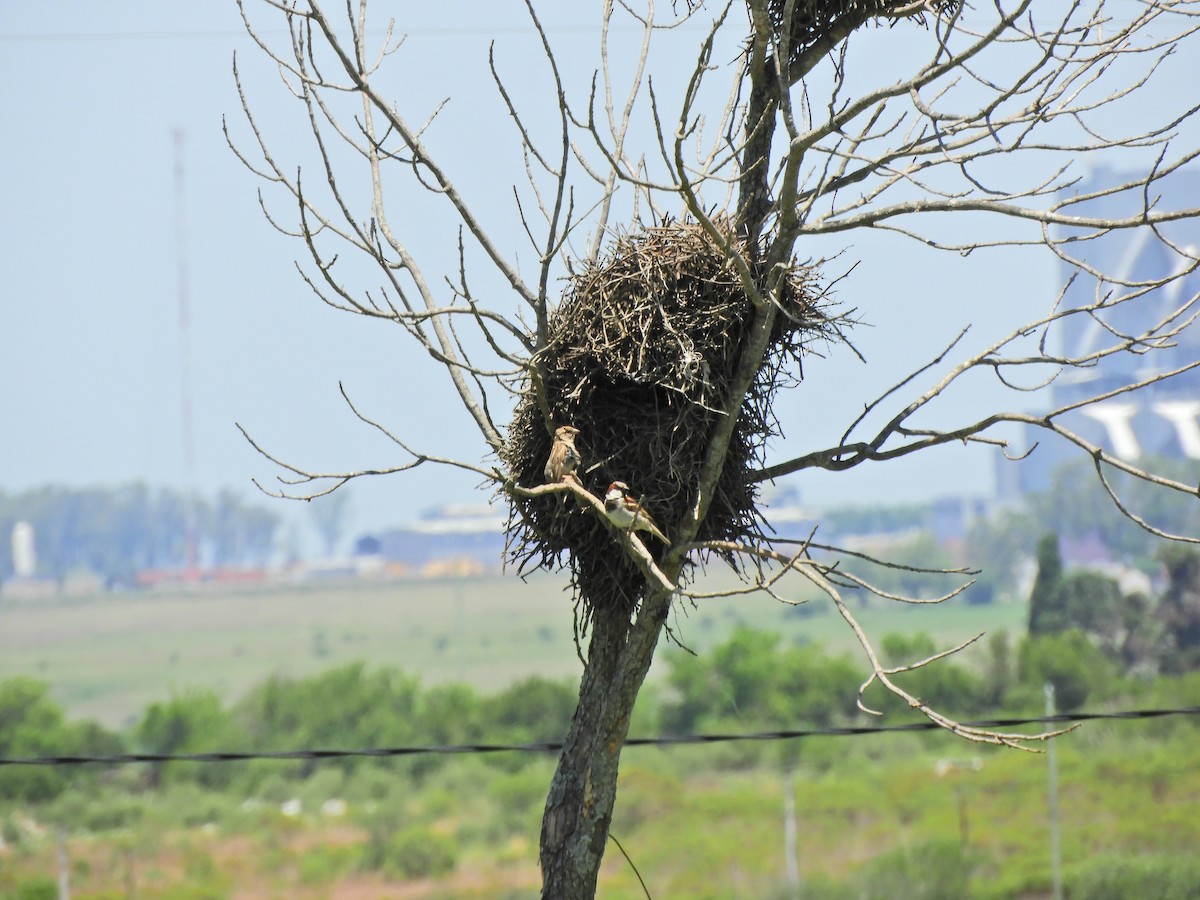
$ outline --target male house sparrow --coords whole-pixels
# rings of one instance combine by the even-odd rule
[[[553,443],[548,460],[544,468],[544,475],[547,483],[557,484],[569,476],[573,477],[574,472],[581,462],[581,457],[574,444],[575,438],[580,430],[571,425],[563,425],[556,429]]]
[[[629,486],[622,482],[613,482],[609,487],[604,499],[604,504],[607,517],[613,524],[626,531],[633,530],[646,531],[669,546],[670,541],[661,530],[641,503],[631,497]]]

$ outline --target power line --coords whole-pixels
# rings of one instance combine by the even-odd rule
[[[504,752],[548,753],[561,750],[563,741],[543,741],[528,743],[500,744],[465,744],[352,749],[295,749],[275,751],[221,751],[175,754],[121,754],[92,756],[54,755],[15,758],[0,757],[0,766],[28,765],[33,766],[66,766],[90,764],[119,765],[134,763],[192,762],[211,763],[264,759],[277,760],[319,760],[359,757],[383,758],[422,755],[482,754]],[[743,741],[767,741],[836,736],[863,736],[888,733],[943,730],[930,720],[887,726],[838,726],[819,728],[738,733],[715,733],[626,739],[626,747],[699,745]],[[1025,725],[1058,725],[1100,720],[1141,719],[1200,714],[1200,706],[1097,712],[1079,712],[1035,717],[1003,718],[961,723],[972,728],[1006,728]]]
[[[160,31],[67,32],[32,32],[0,34],[0,42],[13,43],[51,43],[74,42],[204,40],[224,40],[248,38],[246,30],[230,30]],[[532,35],[537,33],[533,25],[484,27],[478,26],[396,28],[394,33],[408,37],[449,37],[483,35]],[[544,30],[549,34],[599,34],[599,24],[588,23],[577,25],[547,25]],[[289,36],[287,29],[264,29],[256,32],[262,37]],[[640,26],[612,26],[609,31],[642,31]],[[366,35],[382,37],[388,32],[382,28],[369,28]]]
[[[131,30],[100,32],[22,32],[0,33],[0,43],[42,43],[128,41],[215,40],[249,37],[245,29],[197,29],[193,30]],[[537,34],[533,25],[458,26],[402,28],[398,23],[393,32],[408,37],[448,37],[482,35],[518,35]],[[548,34],[599,34],[599,23],[590,22],[581,24],[545,24],[544,31]],[[609,32],[643,32],[641,24],[611,23]],[[258,30],[258,35],[274,37],[290,35],[287,29],[274,28]],[[677,27],[684,30],[695,31],[705,30],[709,27],[706,23],[689,21]],[[380,27],[367,28],[367,35],[382,36],[388,31]],[[1127,24],[1132,20],[1124,18],[1112,18],[1115,24]],[[1125,0],[1131,4],[1138,0]]]

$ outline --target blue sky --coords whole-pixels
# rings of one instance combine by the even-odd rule
[[[257,183],[223,143],[222,116],[246,139],[230,66],[235,49],[257,111],[287,154],[299,123],[272,70],[244,34],[233,2],[82,4],[49,1],[0,5],[0,142],[4,232],[0,253],[0,490],[13,491],[45,483],[104,484],[140,479],[156,484],[184,485],[173,132],[184,131],[185,202],[196,483],[203,492],[231,484],[252,495],[251,477],[269,480],[275,471],[246,444],[234,426],[240,421],[269,449],[304,466],[334,470],[401,463],[395,449],[348,414],[337,392],[340,379],[365,409],[403,435],[420,435],[429,450],[479,461],[481,442],[447,390],[443,373],[395,328],[336,313],[315,300],[292,266],[303,248],[271,231],[257,206]],[[806,383],[779,404],[787,439],[773,449],[773,459],[823,446],[874,395],[938,350],[967,322],[981,338],[1036,314],[1053,300],[1059,282],[1051,259],[1000,252],[960,257],[853,236],[836,248],[865,262],[839,287],[839,299],[867,322],[854,336],[868,366],[843,351],[809,362]],[[523,176],[481,157],[495,137],[461,130],[495,113],[494,91],[486,83],[486,48],[491,38],[523,98],[536,106],[537,68],[522,62],[536,47],[518,4],[469,3],[400,22],[411,34],[402,52],[397,101],[423,107],[440,95],[454,98],[436,140],[473,203],[502,230],[517,228],[508,185]],[[791,482],[813,503],[900,501],[990,490],[992,455],[984,449],[948,448],[921,460],[871,467],[846,475],[806,474]],[[419,510],[442,502],[478,502],[474,479],[445,470],[355,484],[352,505],[357,530],[410,521]],[[590,69],[599,13],[580,3],[548,23],[570,76],[580,81]],[[433,269],[454,267],[449,219],[422,230]],[[948,413],[976,413],[997,395],[983,387],[950,400]]]

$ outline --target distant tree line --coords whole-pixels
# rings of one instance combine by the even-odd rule
[[[1034,558],[1039,537],[1053,532],[1064,545],[1088,545],[1107,554],[1112,562],[1157,575],[1165,569],[1164,541],[1122,514],[1095,476],[1091,460],[1064,464],[1055,471],[1050,487],[969,523],[960,546],[939,545],[934,536],[935,503],[922,503],[891,506],[834,508],[823,512],[815,541],[835,541],[848,535],[914,533],[912,537],[875,554],[906,569],[860,564],[858,572],[878,587],[906,595],[938,596],[950,589],[944,575],[928,571],[963,565],[980,570],[966,596],[967,602],[984,603],[1003,598],[1025,600],[1021,576],[1028,561]],[[1196,498],[1158,489],[1142,481],[1112,473],[1108,479],[1127,508],[1163,532],[1187,535],[1195,532]],[[1156,459],[1155,470],[1183,481],[1194,480],[1186,461]]]
[[[1043,685],[1053,683],[1060,711],[1070,711],[1119,699],[1128,703],[1157,691],[1157,703],[1187,705],[1200,689],[1200,551],[1171,545],[1163,551],[1164,585],[1156,597],[1123,593],[1116,581],[1097,571],[1063,571],[1053,536],[1039,543],[1041,565],[1031,600],[1029,627],[1025,634],[994,633],[969,652],[896,677],[913,693],[961,715],[987,717],[1001,714],[1036,715],[1043,709]],[[861,680],[862,666],[851,654],[833,655],[812,644],[788,644],[778,635],[742,628],[721,645],[698,657],[681,650],[669,654],[668,693],[658,710],[663,730],[673,733],[847,724],[857,716],[851,686]],[[891,634],[880,643],[888,665],[906,665],[944,650],[924,634]],[[863,702],[888,714],[887,722],[910,713],[896,696],[871,688]],[[1170,682],[1180,677],[1175,694]]]
[[[14,575],[10,535],[15,522],[26,521],[34,526],[39,575],[60,579],[77,570],[93,571],[113,583],[130,579],[139,569],[177,569],[188,561],[188,529],[193,529],[200,560],[214,566],[261,566],[273,553],[281,517],[265,507],[247,504],[238,492],[224,488],[215,497],[190,500],[185,492],[135,483],[114,487],[79,488],[47,486],[16,493],[0,492],[0,580]],[[988,602],[1017,588],[1021,561],[1033,557],[1038,536],[1051,531],[1068,541],[1094,540],[1106,548],[1115,560],[1150,571],[1158,569],[1157,550],[1162,542],[1122,515],[1093,476],[1090,462],[1067,464],[1058,470],[1050,489],[969,526],[960,554],[937,546],[932,533],[934,503],[842,507],[824,511],[816,541],[856,534],[882,534],[912,530],[920,534],[882,554],[891,561],[915,568],[934,569],[965,563],[983,570],[966,596],[970,602]],[[1194,525],[1194,498],[1156,490],[1142,481],[1115,477],[1112,484],[1127,505],[1163,531],[1187,534]],[[934,574],[864,566],[864,575],[882,588],[908,594],[942,594],[946,589],[945,577]],[[341,493],[313,504],[314,522],[330,554],[344,531],[347,496]],[[1156,468],[1172,476],[1184,477],[1184,463],[1160,459]]]
[[[966,716],[1035,715],[1042,712],[1044,684],[1054,684],[1059,710],[1071,711],[1112,702],[1188,705],[1200,700],[1200,551],[1188,546],[1158,542],[1158,587],[1150,593],[1125,593],[1117,580],[1099,571],[1063,568],[1057,536],[1047,535],[1037,542],[1038,570],[1030,596],[1028,626],[1025,634],[993,633],[967,653],[897,676],[907,689],[938,706]],[[847,724],[858,716],[850,689],[862,678],[861,662],[850,654],[834,655],[813,644],[786,642],[781,636],[742,627],[724,643],[697,657],[683,649],[668,653],[667,690],[656,710],[661,730],[674,734]],[[887,665],[906,665],[944,650],[924,634],[892,634],[881,641]],[[888,714],[888,721],[911,714],[896,696],[871,688],[863,700]],[[761,748],[731,748],[730,760],[761,756]]]
[[[235,490],[223,489],[213,498],[191,498],[181,491],[135,483],[116,487],[79,488],[49,485],[17,493],[0,492],[0,579],[14,576],[11,535],[14,524],[23,520],[33,525],[38,576],[62,579],[75,572],[91,571],[111,582],[129,581],[138,570],[179,568],[188,562],[189,534],[193,536],[200,561],[214,566],[264,565],[272,554],[280,517],[266,508],[247,504]]]
[[[1156,556],[1161,566],[1162,589],[1154,597],[1141,592],[1124,592],[1117,580],[1101,572],[1085,569],[1064,571],[1057,534],[1044,534],[1037,544],[1037,572],[1030,598],[1028,631],[1031,637],[1053,637],[1059,640],[1086,641],[1128,671],[1154,674],[1159,672],[1175,674],[1200,669],[1200,552],[1188,546],[1164,544]]]
[[[1044,533],[1053,532],[1063,540],[1077,543],[1091,541],[1105,548],[1113,560],[1149,570],[1158,567],[1157,555],[1165,542],[1133,521],[1115,506],[1108,492],[1097,482],[1092,460],[1066,463],[1055,470],[1051,488],[1028,497],[1022,509],[1013,516],[1012,525],[1023,531],[1026,555],[1032,554],[1035,542]],[[1196,497],[1161,490],[1153,485],[1113,472],[1107,475],[1114,492],[1128,509],[1154,527],[1169,534],[1194,535],[1196,520]],[[1159,458],[1153,462],[1156,471],[1187,483],[1195,482],[1194,461]]]

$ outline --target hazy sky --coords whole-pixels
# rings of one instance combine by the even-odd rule
[[[298,277],[292,262],[303,248],[271,231],[257,205],[257,182],[226,147],[220,124],[226,114],[238,139],[249,144],[230,68],[235,50],[257,113],[281,140],[276,150],[290,166],[309,152],[298,143],[300,114],[243,30],[234,2],[0,3],[1,240],[0,260],[0,489],[11,491],[45,483],[108,484],[139,479],[156,484],[184,484],[173,131],[184,131],[186,238],[196,482],[206,492],[228,484],[252,494],[251,476],[268,480],[275,471],[246,444],[233,424],[239,421],[272,451],[307,467],[332,469],[395,465],[403,457],[349,415],[337,392],[341,379],[367,412],[432,451],[479,460],[482,444],[448,392],[444,373],[387,324],[362,321],[323,307]],[[867,322],[854,336],[868,367],[839,349],[828,360],[810,359],[806,384],[783,399],[779,412],[787,434],[773,458],[823,447],[873,395],[942,346],[967,322],[984,335],[1033,315],[1051,302],[1059,284],[1049,256],[1020,261],[1005,252],[961,258],[857,237],[845,239],[846,261],[865,260],[839,288],[839,298]],[[434,139],[474,206],[501,229],[518,230],[509,185],[523,174],[503,172],[488,148],[512,137],[495,109],[495,92],[486,81],[487,43],[492,39],[521,99],[535,105],[539,74],[535,40],[517,3],[447,3],[441,14],[407,3],[398,28],[411,34],[398,60],[397,103],[417,120],[436,96],[454,98]],[[984,493],[990,489],[992,457],[987,450],[958,447],[916,461],[865,468],[848,476],[802,475],[794,483],[808,500],[818,503],[921,499],[953,492]],[[479,502],[471,477],[425,468],[414,477],[402,475],[355,484],[352,504],[359,529],[409,521],[421,509],[443,502]],[[582,84],[593,64],[599,4],[567,4],[547,23],[569,77]],[[415,226],[418,245],[445,269],[454,266],[453,221]],[[976,410],[995,395],[990,390],[953,399],[949,412]]]

